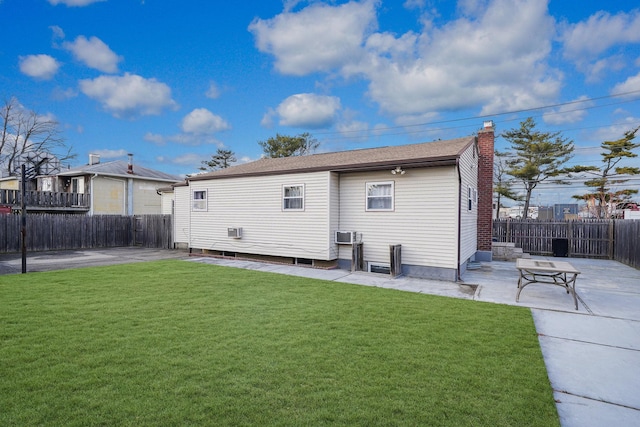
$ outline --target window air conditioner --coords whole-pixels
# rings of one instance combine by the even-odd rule
[[[356,240],[356,232],[354,231],[336,231],[335,236],[335,243],[340,244],[352,244],[357,241]]]
[[[242,228],[228,228],[228,237],[231,238],[238,239],[242,238]]]

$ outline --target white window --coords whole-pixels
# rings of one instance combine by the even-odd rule
[[[477,203],[478,199],[476,198],[478,197],[477,193],[477,189],[473,188],[470,185],[468,188],[468,209],[469,211],[473,210],[473,206],[478,204]]]
[[[283,210],[289,210],[300,211],[304,210],[304,185],[297,185],[283,186]]]
[[[388,182],[371,182],[366,184],[366,211],[392,211],[394,208],[394,184],[393,180]]]
[[[192,210],[195,211],[207,211],[207,190],[197,190],[193,191]]]
[[[52,177],[43,177],[41,180],[41,184],[42,190],[40,191],[52,191],[53,185],[52,181]]]

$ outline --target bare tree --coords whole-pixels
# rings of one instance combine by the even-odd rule
[[[500,209],[502,206],[501,201],[503,197],[516,201],[522,201],[523,197],[517,194],[512,188],[511,182],[506,178],[507,170],[507,165],[506,163],[510,153],[500,152],[496,150],[494,154],[494,196],[496,200],[496,220],[500,218]]]
[[[2,120],[2,133],[0,137],[0,174],[13,175],[17,173],[17,167],[32,154],[42,159],[43,155],[50,155],[60,161],[68,160],[74,157],[71,153],[71,148],[66,145],[59,129],[59,123],[51,117],[38,114],[34,111],[26,109],[13,97],[0,108],[0,120]]]

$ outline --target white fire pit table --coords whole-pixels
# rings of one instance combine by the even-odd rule
[[[525,259],[519,258],[516,262],[516,267],[519,271],[520,275],[518,282],[518,291],[516,297],[516,302],[519,302],[520,294],[524,287],[533,283],[546,283],[564,287],[567,293],[572,294],[576,310],[578,310],[578,305],[575,287],[577,277],[580,272],[568,262],[562,261],[551,261],[543,260]]]

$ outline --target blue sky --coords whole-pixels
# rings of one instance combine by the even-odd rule
[[[243,1],[237,2],[142,0],[0,0],[0,98],[16,97],[24,107],[56,119],[77,156],[71,166],[87,163],[89,153],[101,154],[102,161],[126,159],[126,153],[134,153],[134,162],[179,176],[192,173],[219,148],[233,149],[240,162],[258,159],[263,151],[257,142],[278,134],[296,135],[308,131],[320,141],[320,152],[404,144],[467,136],[477,131],[485,119],[493,119],[498,133],[518,126],[527,116],[534,116],[540,130],[559,131],[576,142],[574,163],[599,165],[599,145],[603,140],[620,138],[625,131],[640,125],[640,11],[637,1],[562,1],[525,0],[285,1]],[[539,189],[544,202],[567,202],[554,185]],[[505,140],[497,139],[497,148],[506,149]],[[638,186],[640,179],[626,185]]]

